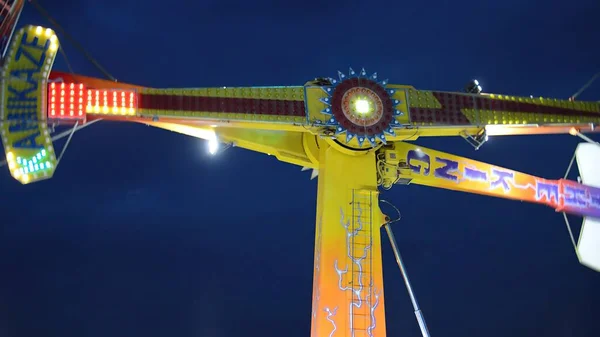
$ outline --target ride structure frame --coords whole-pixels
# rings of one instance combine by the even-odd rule
[[[0,103],[0,130],[10,172],[15,179],[24,184],[51,178],[59,162],[54,151],[48,123],[86,125],[100,119],[144,124],[207,140],[211,146],[226,144],[275,156],[279,161],[318,171],[311,336],[385,337],[386,333],[381,248],[381,227],[391,221],[379,208],[379,189],[410,183],[545,204],[559,211],[582,216],[597,229],[600,215],[600,187],[594,170],[587,167],[589,185],[565,180],[548,180],[420,147],[406,142],[423,136],[459,136],[476,141],[479,146],[491,135],[540,134],[595,132],[600,119],[600,104],[555,99],[418,90],[411,86],[391,84],[366,70],[339,72],[336,77],[320,77],[297,86],[193,88],[151,88],[50,70],[59,45],[55,32],[43,27],[26,26],[15,34],[4,62]],[[586,265],[599,270],[600,252],[586,252]],[[592,244],[599,242],[599,234],[593,234]]]

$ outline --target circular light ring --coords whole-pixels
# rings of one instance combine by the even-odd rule
[[[381,134],[384,130],[388,128],[394,117],[393,113],[394,109],[393,103],[391,98],[383,86],[372,80],[364,78],[350,78],[343,81],[336,86],[331,98],[331,104],[332,114],[338,123],[350,133],[369,137]],[[353,102],[358,98],[363,98],[369,100],[372,111],[361,116],[356,110]]]
[[[383,113],[383,103],[380,97],[373,90],[363,87],[354,87],[345,92],[342,98],[342,110],[346,118],[355,124],[363,127],[368,126],[372,126],[380,120]],[[368,111],[358,111],[357,103],[362,100],[367,104]]]

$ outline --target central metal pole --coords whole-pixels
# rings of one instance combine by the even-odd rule
[[[386,223],[384,226],[388,235],[390,242],[392,246],[397,263],[399,267],[405,283],[408,292],[413,305],[415,315],[421,330],[423,337],[430,337],[430,335],[423,315],[421,311],[415,296],[408,276],[399,251],[394,235],[391,228],[390,223]]]

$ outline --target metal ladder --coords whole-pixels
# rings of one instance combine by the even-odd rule
[[[350,265],[351,277],[351,286],[349,290],[348,303],[350,310],[350,336],[355,337],[368,337],[372,335],[373,323],[371,309],[373,305],[374,298],[372,262],[373,258],[372,254],[373,230],[379,230],[379,228],[374,228],[372,219],[373,215],[372,209],[374,197],[373,192],[361,190],[363,191],[353,191],[352,200],[352,215],[348,230],[350,234],[349,241],[350,248],[348,265]]]

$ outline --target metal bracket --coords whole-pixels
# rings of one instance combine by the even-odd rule
[[[579,129],[572,127],[569,131],[570,134],[578,137],[589,143],[595,144],[600,146],[600,143],[597,142],[588,137],[580,132]],[[592,123],[591,126],[591,130],[594,130],[596,126],[596,125]]]
[[[485,127],[481,128],[475,136],[469,134],[465,131],[461,131],[460,136],[464,139],[477,150],[484,144],[488,141],[488,136]]]

